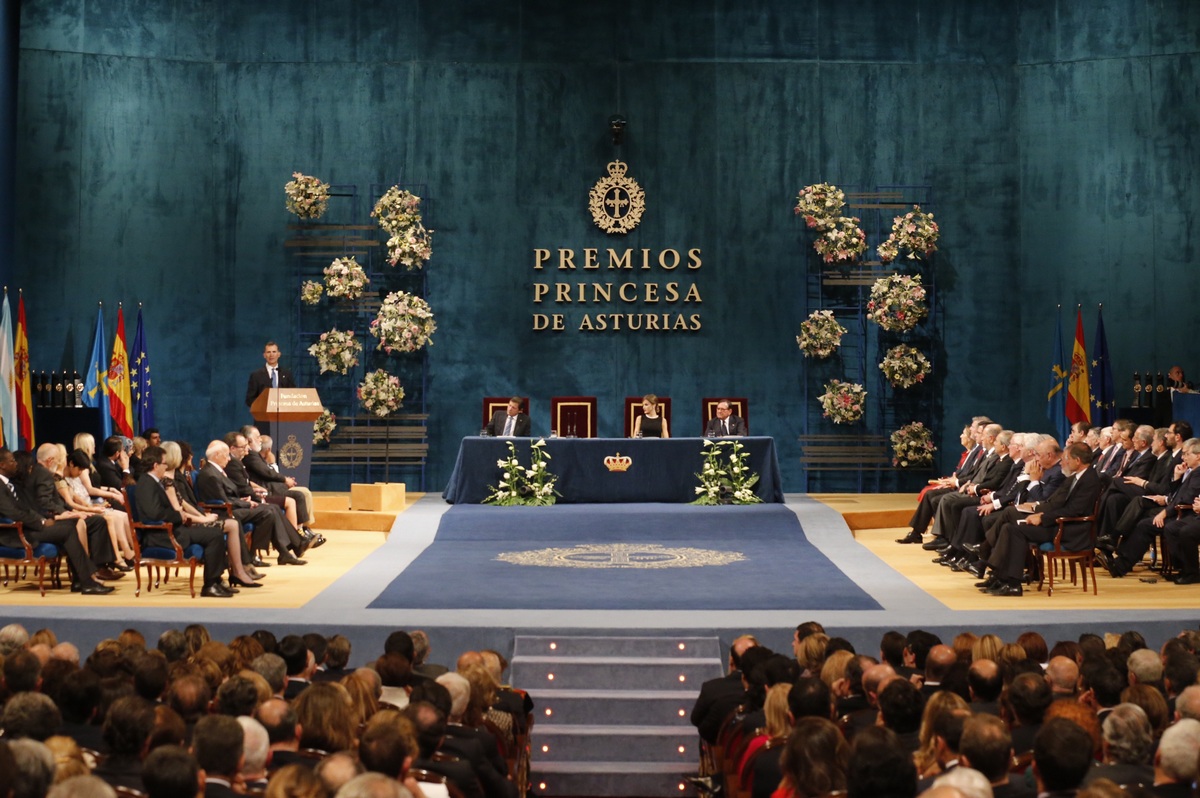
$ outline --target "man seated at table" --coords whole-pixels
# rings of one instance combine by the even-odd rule
[[[736,415],[732,414],[730,401],[722,400],[717,405],[715,417],[709,420],[706,429],[706,437],[746,436],[746,426],[744,421]]]
[[[494,437],[528,437],[531,433],[531,424],[529,416],[521,411],[522,399],[514,395],[509,401],[506,410],[496,410],[486,428],[488,434]]]

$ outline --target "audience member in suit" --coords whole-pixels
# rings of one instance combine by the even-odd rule
[[[514,396],[509,400],[506,410],[496,410],[486,428],[490,436],[497,437],[505,436],[516,437],[528,437],[531,433],[531,424],[529,416],[522,411],[522,401],[521,397]]]
[[[241,524],[252,523],[255,527],[252,537],[253,549],[265,548],[269,542],[274,542],[279,552],[279,564],[306,564],[288,551],[291,544],[285,529],[285,520],[276,506],[256,504],[251,500],[241,498],[234,484],[223,469],[231,462],[230,448],[223,441],[213,440],[206,449],[206,462],[197,479],[196,492],[201,502],[214,501],[227,502],[233,508],[233,515]]]
[[[1171,465],[1170,450],[1164,441],[1169,432],[1166,428],[1154,429],[1146,424],[1134,431],[1133,444],[1138,455],[1125,471],[1112,479],[1103,501],[1099,523],[1099,542],[1107,542],[1111,540],[1117,521],[1132,501],[1147,493],[1146,487],[1149,483],[1169,481]]]
[[[150,469],[140,476],[135,489],[135,500],[139,517],[144,520],[163,521],[174,525],[173,533],[178,544],[185,548],[193,544],[201,546],[204,552],[203,596],[225,598],[233,596],[233,591],[221,583],[221,576],[227,565],[226,549],[227,545],[223,524],[218,522],[190,524],[172,504],[162,483],[167,470],[161,447],[150,447],[144,453],[144,458]],[[143,547],[160,546],[169,548],[172,544],[166,531],[152,530],[144,531]]]
[[[89,536],[83,517],[76,513],[64,512],[57,516],[46,517],[24,490],[19,490],[16,481],[18,466],[14,454],[6,448],[0,449],[0,515],[21,523],[27,540],[33,546],[43,543],[50,543],[64,549],[74,577],[70,590],[88,595],[100,595],[113,592],[113,588],[99,584],[94,577],[97,571],[93,558],[88,554]],[[0,544],[7,546],[20,546],[19,538],[14,529],[0,529]],[[103,542],[111,548],[105,531]]]
[[[895,733],[902,748],[911,755],[920,748],[919,732],[924,708],[924,698],[918,688],[911,681],[896,678],[888,682],[879,693],[878,700],[882,725]]]
[[[705,431],[707,437],[743,436],[747,434],[745,422],[738,416],[733,414],[730,402],[722,399],[717,405],[714,417],[708,421]]]
[[[279,366],[280,350],[276,342],[270,341],[265,344],[263,355],[265,362],[263,367],[252,372],[249,376],[246,395],[246,406],[250,407],[258,396],[265,390],[273,387],[280,388],[286,388],[297,387],[290,371]]]
[[[1057,796],[1074,795],[1093,763],[1093,743],[1089,733],[1073,721],[1065,717],[1054,717],[1044,723],[1034,739],[1034,771],[1039,796]],[[1191,754],[1195,768],[1195,748]]]
[[[910,533],[896,542],[904,544],[920,544],[924,533],[935,517],[938,505],[945,496],[955,493],[961,485],[965,484],[975,477],[985,458],[985,451],[982,443],[983,427],[992,423],[990,419],[980,416],[972,420],[970,433],[975,443],[953,475],[941,478],[921,493],[921,497],[909,523]]]
[[[972,662],[968,670],[968,683],[971,697],[970,708],[974,714],[985,713],[1000,716],[999,701],[1004,686],[1004,682],[999,666],[991,659],[979,659]]]
[[[1056,520],[1060,518],[1089,516],[1094,512],[1103,484],[1095,470],[1090,468],[1091,454],[1086,445],[1074,444],[1064,453],[1062,467],[1066,479],[1053,495],[1037,506],[1037,511],[1027,517],[1024,524],[1007,523],[1000,529],[996,544],[989,561],[993,571],[993,583],[987,591],[994,595],[1022,595],[1022,576],[1027,548],[1030,543],[1038,544],[1052,541],[1057,533]],[[1062,542],[1063,549],[1077,551],[1092,547],[1091,522],[1073,522],[1064,524]]]
[[[948,535],[950,546],[948,550],[943,551],[941,561],[947,561],[956,570],[962,570],[972,559],[965,547],[966,544],[978,544],[983,538],[983,520],[999,509],[1009,506],[1017,500],[1029,479],[1026,475],[1026,465],[1036,460],[1036,446],[1039,436],[1035,433],[1013,433],[1009,443],[1009,453],[1014,462],[1003,484],[994,491],[982,495],[975,505],[965,508],[959,516],[957,525]]]
[[[109,524],[103,516],[75,509],[69,505],[56,488],[56,475],[42,462],[34,462],[27,470],[19,474],[20,487],[26,491],[33,504],[45,518],[66,518],[69,514],[83,518],[88,540],[88,551],[93,562],[100,570],[96,573],[99,579],[116,579],[124,576],[122,572],[132,570],[129,566],[117,565],[118,557]],[[58,447],[54,444],[44,444],[37,450],[43,461],[57,467]]]
[[[307,647],[302,636],[296,635],[287,635],[279,641],[279,654],[284,660],[286,668],[287,682],[284,692],[284,699],[291,701],[298,697],[312,682],[312,675],[316,668],[316,664],[312,653]]]
[[[1156,503],[1144,499],[1155,496],[1168,496],[1178,487],[1175,483],[1177,479],[1176,470],[1182,465],[1183,442],[1191,437],[1191,426],[1186,422],[1174,422],[1167,428],[1163,442],[1169,453],[1166,464],[1159,462],[1152,472],[1157,476],[1140,485],[1139,495],[1133,496],[1119,516],[1102,519],[1100,547],[1110,550],[1115,549],[1125,536],[1129,535],[1140,521],[1154,516],[1158,512]]]
[[[165,745],[156,748],[147,754],[142,767],[142,779],[146,795],[150,798],[177,798],[181,796],[195,796],[198,790],[200,776],[199,767],[191,753],[182,747],[171,745]]]
[[[1149,719],[1142,708],[1132,703],[1124,703],[1114,707],[1102,720],[1102,759],[1092,765],[1083,781],[1084,787],[1099,779],[1107,778],[1121,785],[1134,785],[1151,786],[1154,782],[1154,769],[1151,763],[1156,741]]]
[[[282,525],[289,542],[289,546],[300,557],[312,538],[307,539],[298,532],[299,522],[296,502],[291,498],[284,495],[271,495],[263,486],[252,483],[241,459],[250,448],[246,437],[238,432],[228,432],[222,439],[230,451],[230,461],[223,466],[224,473],[233,484],[240,498],[253,502],[271,506],[278,509],[283,518]]]
[[[1111,554],[1101,548],[1099,555],[1112,576],[1121,577],[1128,573],[1144,556],[1157,535],[1163,533],[1167,546],[1171,545],[1167,528],[1169,519],[1174,517],[1176,505],[1192,505],[1200,493],[1200,439],[1192,438],[1183,443],[1183,462],[1176,469],[1176,480],[1173,484],[1173,492],[1168,496],[1142,497],[1141,502],[1162,507],[1156,513],[1139,521],[1132,531]],[[1180,522],[1170,522],[1172,526],[1171,532],[1179,533]]]
[[[199,766],[205,774],[204,798],[235,798],[241,795],[234,788],[242,756],[244,733],[237,719],[226,715],[206,715],[197,722],[192,737],[192,752]]]
[[[270,467],[261,455],[262,435],[256,427],[249,425],[242,427],[241,434],[247,440],[247,447],[241,459],[250,480],[263,487],[272,495],[291,497],[295,503],[298,526],[311,523],[311,493],[297,485],[294,478],[285,476]]]
[[[445,735],[446,723],[445,716],[433,705],[427,702],[421,701],[411,703],[401,711],[412,721],[417,733],[419,756],[414,759],[412,767],[430,771],[444,776],[456,785],[463,794],[464,798],[483,798],[484,794],[478,779],[470,765],[456,758],[446,761],[436,761],[432,759],[434,753],[440,750]]]
[[[111,436],[103,442],[99,456],[95,457],[95,464],[99,477],[99,484],[104,487],[119,490],[125,486],[127,479],[132,480],[131,471],[128,452],[124,449],[124,439],[120,436]]]
[[[956,493],[947,495],[938,503],[933,532],[936,537],[937,550],[944,552],[952,547],[952,538],[958,527],[960,516],[967,510],[978,506],[985,497],[1005,486],[1020,454],[1020,438],[1015,445],[1011,442],[1016,435],[1010,430],[1002,430],[999,425],[987,425],[984,432],[983,445],[991,451],[978,478],[960,487]]]
[[[142,757],[147,742],[155,726],[155,708],[153,703],[139,696],[127,696],[114,701],[105,717],[103,728],[106,756],[96,767],[94,774],[110,785],[123,787],[140,791],[144,789],[142,779]]]
[[[728,662],[728,673],[724,676],[706,681],[702,684],[690,715],[691,724],[699,729],[717,704],[726,705],[732,700],[732,706],[717,711],[726,713],[740,701],[745,691],[740,668],[740,660],[743,653],[759,643],[752,635],[742,635],[735,639],[730,647]]]

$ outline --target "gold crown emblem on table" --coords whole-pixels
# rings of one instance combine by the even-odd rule
[[[632,466],[632,458],[626,455],[622,456],[619,452],[614,455],[610,455],[604,459],[604,466],[611,472],[625,472]]]

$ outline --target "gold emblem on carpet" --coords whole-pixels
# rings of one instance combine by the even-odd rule
[[[745,560],[745,556],[740,552],[682,547],[665,547],[655,544],[612,543],[608,544],[586,544],[565,548],[553,548],[501,553],[494,559],[518,565],[530,566],[606,569],[648,569],[687,568],[724,565]]]

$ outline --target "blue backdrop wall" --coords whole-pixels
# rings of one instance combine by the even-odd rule
[[[15,250],[5,281],[26,291],[33,368],[85,368],[99,299],[111,334],[117,301],[146,309],[160,428],[197,445],[246,420],[242,387],[267,338],[279,340],[294,363],[304,357],[282,187],[296,169],[364,192],[355,208],[334,204],[342,216],[365,215],[370,185],[421,184],[436,233],[427,292],[440,324],[428,361],[432,488],[446,479],[460,437],[477,429],[481,395],[529,394],[536,432],[548,432],[548,398],[556,393],[598,396],[601,434],[621,434],[621,398],[651,392],[673,397],[677,432],[696,430],[701,396],[732,394],[751,396],[754,431],[778,439],[787,490],[802,487],[797,437],[815,416],[803,398],[808,365],[796,349],[810,239],[792,212],[796,189],[810,183],[931,186],[943,239],[936,263],[942,317],[941,392],[927,420],[944,429],[943,464],[956,456],[956,432],[965,417],[983,411],[1012,427],[1046,429],[1044,390],[1054,307],[1084,302],[1088,337],[1103,301],[1117,375],[1194,358],[1178,334],[1197,297],[1187,266],[1195,264],[1200,189],[1196,182],[1200,5],[1188,0],[1058,0],[795,2],[789,0],[375,1],[24,0],[21,13],[18,85]],[[690,274],[638,270],[616,281],[696,283],[703,303],[657,307],[658,312],[700,313],[703,328],[688,332],[533,332],[534,286],[533,249],[701,249],[704,266]],[[586,211],[586,194],[613,156],[606,120],[619,111],[630,121],[621,155],[648,195],[642,226],[619,241],[596,230]]]

